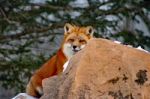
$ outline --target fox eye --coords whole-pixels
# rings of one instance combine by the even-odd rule
[[[86,41],[84,40],[79,40],[80,43],[86,43]]]
[[[74,39],[70,39],[67,41],[71,42],[74,42]]]

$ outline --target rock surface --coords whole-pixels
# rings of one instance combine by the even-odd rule
[[[45,79],[43,82],[44,90],[44,95],[40,98],[43,99],[150,99],[150,53],[145,53],[147,52],[142,51],[119,44],[117,44],[111,41],[103,39],[92,39],[85,48],[78,53],[72,58],[71,59],[67,68],[64,72],[60,75]]]

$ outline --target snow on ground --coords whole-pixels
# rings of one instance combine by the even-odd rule
[[[12,98],[13,99],[39,99],[34,97],[33,97],[25,93],[19,93],[18,95]]]

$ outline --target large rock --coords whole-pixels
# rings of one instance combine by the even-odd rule
[[[68,67],[62,75],[55,76],[44,80],[43,82],[44,90],[44,95],[40,98],[43,99],[150,99],[150,54],[140,50],[122,45],[121,44],[117,44],[111,41],[103,39],[92,39],[85,48],[74,56],[70,61]]]

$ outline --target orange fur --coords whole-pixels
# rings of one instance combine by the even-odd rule
[[[62,44],[60,48],[57,53],[37,70],[31,78],[27,86],[26,90],[27,94],[28,94],[35,97],[39,97],[41,96],[43,92],[42,87],[42,80],[49,77],[60,74],[63,70],[63,66],[66,61],[73,55],[78,51],[82,49],[89,39],[93,37],[93,28],[91,26],[85,27],[80,27],[73,25],[67,23],[64,28],[65,31],[64,35],[64,39]],[[73,46],[75,46],[77,47],[73,49]]]

